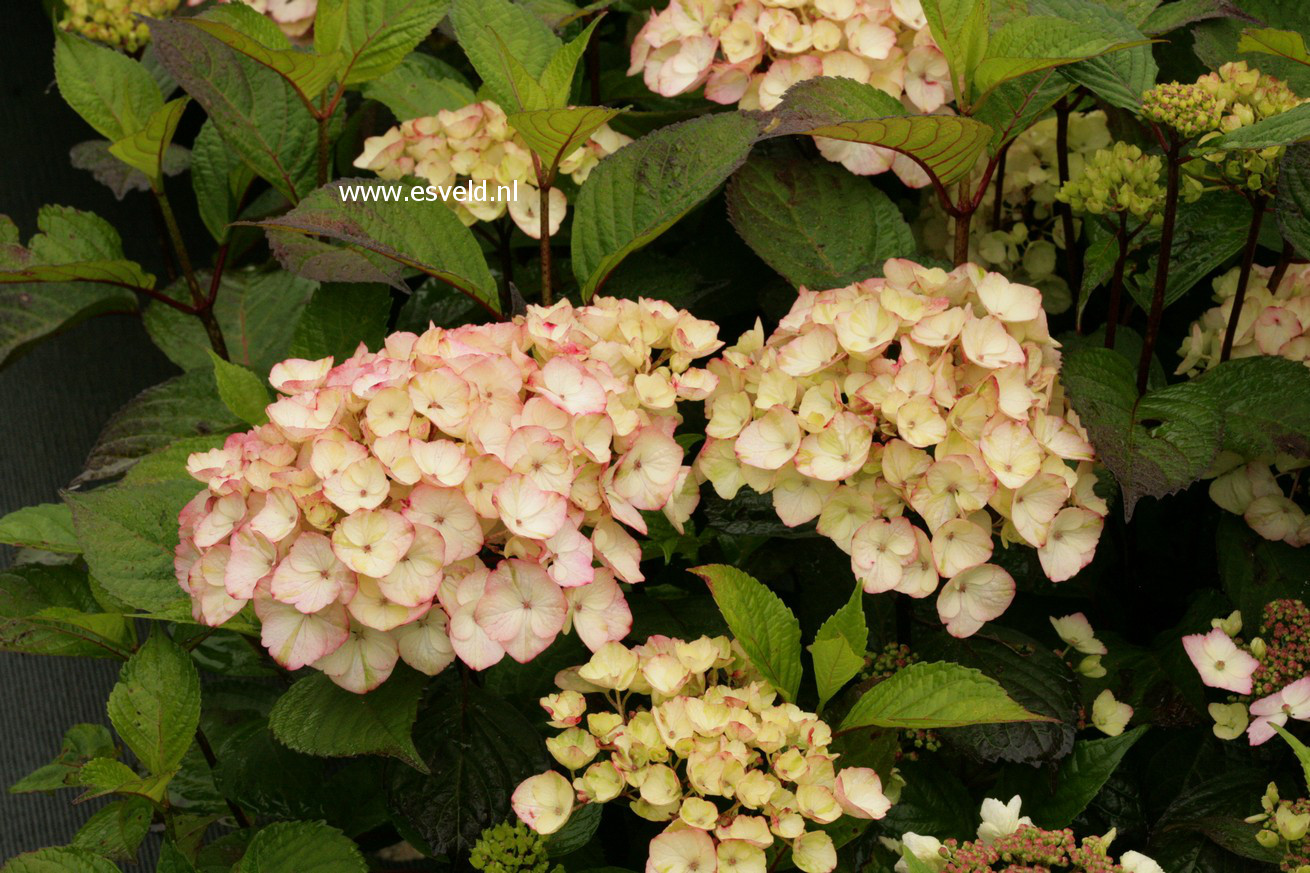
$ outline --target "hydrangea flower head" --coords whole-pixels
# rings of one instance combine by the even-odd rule
[[[1224,108],[1223,103],[1208,89],[1198,84],[1184,84],[1173,82],[1158,85],[1142,94],[1142,114],[1151,121],[1171,127],[1187,140],[1217,129]]]
[[[564,694],[577,693],[583,700],[582,708],[570,697],[566,710],[579,721],[546,743],[557,763],[569,772],[573,783],[555,770],[529,778],[514,792],[513,807],[523,821],[542,834],[561,828],[577,804],[605,803],[622,799],[636,815],[667,827],[650,842],[646,870],[664,873],[722,870],[765,870],[767,849],[787,845],[796,867],[809,873],[827,873],[836,867],[836,851],[829,835],[818,828],[843,816],[881,820],[891,807],[880,774],[867,767],[840,767],[829,747],[834,733],[821,718],[779,698],[774,689],[756,678],[727,637],[704,637],[689,642],[657,635],[630,649],[614,641],[596,651],[588,663],[557,675],[556,683],[571,690],[542,700],[552,724],[558,724]]]
[[[268,407],[269,424],[229,437],[222,448],[190,456],[188,471],[207,486],[182,511],[175,567],[179,583],[191,596],[196,620],[220,625],[253,601],[266,648],[288,669],[311,665],[353,692],[368,691],[386,679],[399,659],[431,675],[458,658],[478,670],[509,656],[524,663],[543,651],[559,633],[572,629],[593,650],[627,634],[632,620],[619,582],[640,583],[640,547],[628,530],[646,533],[642,511],[661,511],[679,527],[696,507],[698,483],[673,437],[684,381],[696,398],[716,377],[689,365],[718,349],[717,327],[661,302],[599,298],[589,306],[532,307],[514,322],[393,334],[376,354],[362,347],[346,362],[290,360],[273,367],[270,380],[281,396]],[[642,393],[642,379],[671,385],[668,397]],[[565,720],[577,702],[558,703]]]
[[[966,637],[1005,611],[1014,594],[1014,579],[991,562],[995,539],[1036,547],[1044,571],[1054,582],[1069,579],[1092,559],[1107,508],[1093,493],[1092,449],[1058,382],[1059,350],[1047,331],[1039,292],[969,264],[949,272],[891,259],[882,278],[819,293],[802,289],[793,308],[767,340],[758,325],[709,366],[719,383],[706,399],[708,437],[695,465],[725,500],[744,487],[771,494],[779,518],[790,527],[817,520],[817,529],[850,555],[852,570],[869,593],[898,591],[920,599],[937,593],[938,613],[952,634]]]
[[[1165,189],[1160,183],[1162,160],[1159,156],[1144,154],[1138,146],[1116,141],[1111,148],[1096,151],[1087,163],[1081,175],[1065,183],[1056,196],[1058,200],[1070,204],[1074,211],[1094,214],[1125,213],[1158,226],[1163,221],[1159,211],[1165,200]],[[1199,190],[1189,188],[1198,196]]]

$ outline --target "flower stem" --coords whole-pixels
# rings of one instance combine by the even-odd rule
[[[1072,292],[1072,304],[1076,313],[1081,291],[1081,272],[1076,244],[1073,212],[1070,204],[1056,200],[1054,205],[1061,222],[1063,233],[1066,270],[1066,277]],[[1072,107],[1067,100],[1062,99],[1056,103],[1057,132],[1056,139],[1058,183],[1062,186],[1070,179],[1068,132],[1070,115]]]
[[[213,312],[212,303],[201,289],[177,221],[162,183],[153,190],[177,257],[191,294],[195,313],[204,326],[214,352],[224,360],[228,360],[229,356],[221,329]]]
[[[1292,262],[1295,253],[1294,248],[1291,243],[1285,241],[1283,247],[1279,260],[1274,270],[1269,279],[1268,285],[1270,292],[1276,292]]]
[[[1106,349],[1114,349],[1118,316],[1122,296],[1124,272],[1130,244],[1127,229],[1128,212],[1121,212],[1119,226],[1116,235],[1118,246],[1118,252],[1113,272],[1104,343]]]
[[[1180,180],[1180,144],[1170,133],[1165,154],[1167,169],[1166,196],[1153,296],[1137,374],[1137,387],[1139,395],[1145,394],[1150,370],[1150,365],[1162,318],[1177,215]]]
[[[541,303],[546,306],[553,305],[552,272],[552,254],[550,236],[550,215],[549,198],[551,182],[546,173],[538,156],[533,154],[533,162],[538,182],[539,200],[539,218],[541,282]]]
[[[959,199],[955,217],[954,265],[959,266],[967,262],[969,258],[970,224],[977,205],[969,196],[968,181],[962,180],[959,185]]]
[[[1000,230],[1004,208],[1004,187],[1007,155],[1013,139],[1002,146],[997,159],[994,189],[994,200],[991,221],[991,227],[993,231]]]
[[[1238,278],[1238,282],[1219,358],[1221,363],[1230,358],[1243,305],[1247,286],[1249,282],[1267,198],[1261,194],[1250,198],[1252,209],[1252,216],[1244,249]]]

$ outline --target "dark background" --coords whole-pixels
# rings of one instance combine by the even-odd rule
[[[91,320],[39,345],[0,372],[0,516],[28,504],[54,501],[76,474],[107,418],[133,395],[177,372],[147,339],[138,317],[109,316]],[[160,275],[158,242],[147,194],[132,192],[121,202],[87,173],[70,167],[68,153],[72,145],[98,136],[61,101],[53,83],[53,34],[37,0],[5,2],[5,23],[0,29],[0,212],[15,220],[24,240],[34,231],[38,207],[49,202],[95,211],[121,231],[127,255]],[[73,790],[54,796],[9,794],[6,787],[56,756],[64,730],[76,722],[108,723],[104,705],[117,673],[116,662],[0,653],[0,861],[43,846],[67,844],[96,805],[72,806]],[[186,175],[169,181],[180,212],[191,212]],[[0,551],[0,568],[12,562],[12,552]]]

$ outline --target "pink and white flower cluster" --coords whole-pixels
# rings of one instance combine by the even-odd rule
[[[393,334],[376,354],[362,347],[347,361],[291,359],[274,366],[269,381],[283,396],[267,407],[269,422],[189,459],[188,471],[207,486],[182,510],[175,564],[179,584],[191,595],[196,620],[218,626],[251,603],[262,624],[262,641],[276,660],[290,670],[312,665],[352,692],[365,692],[384,682],[400,659],[431,676],[458,657],[477,670],[509,657],[526,663],[571,627],[592,650],[627,634],[632,619],[618,582],[641,582],[640,548],[628,529],[646,533],[642,511],[661,511],[679,527],[699,501],[697,484],[674,437],[679,399],[702,400],[715,386],[716,376],[690,363],[719,349],[718,327],[660,301],[597,299],[589,306],[532,307],[514,322]]]
[[[966,637],[1005,611],[1014,596],[1014,579],[990,561],[994,539],[1036,547],[1043,570],[1052,581],[1067,581],[1091,560],[1101,532],[1107,504],[1094,494],[1093,450],[1058,381],[1060,353],[1048,330],[1039,292],[969,263],[947,272],[896,259],[886,262],[884,277],[821,293],[802,289],[793,308],[767,341],[759,324],[708,366],[719,380],[706,402],[707,438],[696,467],[726,500],[744,486],[771,495],[780,520],[791,527],[817,519],[818,530],[850,554],[853,571],[870,594],[895,590],[920,599],[936,593],[939,616],[953,635]]]
[[[508,213],[519,228],[533,239],[540,237],[540,195],[531,152],[510,124],[504,111],[494,102],[484,101],[453,110],[442,110],[436,115],[407,120],[383,134],[367,138],[353,166],[374,171],[384,180],[416,175],[430,182],[466,225],[495,220]],[[632,141],[604,124],[580,147],[561,161],[558,169],[580,186],[601,159]],[[567,197],[559,188],[549,190],[550,233],[557,233],[567,213]],[[467,196],[459,200],[442,192],[458,184],[487,185],[485,200]],[[517,193],[517,199],[501,196],[501,185]]]
[[[1310,464],[1310,459],[1286,455],[1249,459],[1224,451],[1214,464],[1209,492],[1213,502],[1229,512],[1243,516],[1249,527],[1266,539],[1299,547],[1310,544],[1310,516],[1290,497],[1300,470]],[[1273,269],[1253,266],[1239,318],[1231,354],[1233,359],[1263,355],[1278,356],[1310,365],[1310,266],[1298,265],[1289,268],[1275,289],[1268,288]],[[1223,340],[1233,307],[1239,271],[1236,267],[1214,281],[1214,299],[1219,303],[1194,322],[1178,353],[1184,357],[1177,372],[1195,376],[1218,365]]]
[[[911,112],[934,113],[954,98],[945,56],[932,40],[919,0],[674,0],[648,20],[633,42],[629,75],[642,74],[649,89],[667,98],[705,87],[705,98],[721,104],[738,104],[741,109],[774,109],[787,90],[798,81],[824,76],[849,78],[876,87],[903,102]],[[816,142],[824,156],[863,176],[893,170],[908,185],[921,188],[930,182],[924,171],[905,156],[885,148],[818,137]]]
[[[576,806],[625,799],[637,816],[669,826],[650,842],[647,873],[682,873],[765,869],[766,850],[778,843],[790,847],[795,866],[806,873],[829,873],[838,860],[829,834],[812,826],[832,823],[844,815],[866,819],[883,819],[891,805],[877,771],[862,767],[837,768],[830,727],[816,715],[779,700],[774,689],[761,681],[746,681],[727,637],[704,637],[688,642],[656,635],[633,649],[612,642],[597,650],[588,663],[556,677],[561,691],[540,700],[559,734],[546,742],[553,757],[573,778],[551,771],[527,779],[513,792],[512,805],[520,819],[540,833],[551,834],[565,825]],[[589,700],[606,700],[609,705],[589,712]],[[645,707],[634,706],[633,695],[650,698]]]

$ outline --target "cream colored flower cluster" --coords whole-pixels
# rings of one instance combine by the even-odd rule
[[[647,870],[669,873],[721,870],[764,871],[767,850],[779,843],[789,846],[795,866],[806,873],[829,873],[836,865],[835,847],[829,835],[813,826],[829,824],[844,816],[880,820],[891,806],[878,773],[867,767],[836,768],[836,755],[829,751],[833,731],[818,716],[778,699],[775,690],[763,682],[744,680],[728,637],[704,637],[688,642],[657,635],[630,649],[613,642],[596,651],[587,664],[556,677],[562,691],[540,701],[560,734],[546,742],[552,756],[573,778],[551,771],[529,778],[516,789],[512,800],[517,816],[540,834],[554,833],[568,821],[577,804],[605,803],[622,797],[637,816],[669,826],[650,842]],[[588,711],[588,694],[609,704],[598,711]],[[649,698],[647,705],[634,706],[633,695]]]
[[[675,0],[651,17],[633,41],[629,75],[642,74],[648,89],[668,98],[704,87],[706,99],[723,104],[737,104],[741,109],[774,109],[786,91],[797,82],[822,76],[850,78],[880,88],[915,112],[934,113],[954,98],[946,59],[932,39],[919,0]],[[904,155],[876,146],[815,138],[824,156],[863,176],[892,170],[911,187],[922,187],[929,182],[925,172]]]
[[[315,18],[318,0],[216,0],[220,3],[240,2],[271,19],[283,32],[286,36],[294,40],[303,41],[309,37]],[[188,0],[188,5],[193,6],[201,5],[206,0]]]
[[[363,349],[334,367],[332,359],[282,361],[269,379],[282,396],[267,408],[269,422],[189,459],[188,471],[207,486],[182,510],[175,564],[179,584],[191,595],[197,621],[220,626],[253,600],[265,647],[290,670],[312,665],[351,691],[366,692],[386,679],[399,658],[431,675],[458,657],[477,670],[509,657],[526,663],[571,627],[592,650],[627,634],[632,618],[617,580],[640,583],[640,546],[624,527],[646,533],[642,511],[661,511],[679,527],[700,499],[675,434],[678,400],[704,400],[717,378],[690,363],[719,349],[718,327],[660,301],[599,299],[586,307],[532,307],[514,322],[393,334],[377,354]]]
[[[1246,459],[1227,451],[1215,462],[1209,493],[1214,502],[1227,511],[1243,516],[1251,528],[1265,538],[1299,547],[1310,543],[1310,521],[1304,509],[1289,497],[1299,471],[1310,465],[1308,459],[1286,456]],[[1310,365],[1310,266],[1300,265],[1290,267],[1275,290],[1267,286],[1273,270],[1255,265],[1248,282],[1231,354],[1232,359],[1263,355],[1275,355]],[[1214,281],[1214,299],[1219,303],[1193,323],[1178,352],[1183,358],[1176,372],[1195,376],[1217,365],[1236,293],[1239,268],[1234,268]]]
[[[970,227],[970,260],[1041,289],[1047,311],[1057,313],[1066,309],[1072,298],[1066,280],[1056,273],[1060,253],[1064,248],[1063,230],[1053,211],[1060,187],[1057,160],[1056,118],[1049,116],[1022,133],[1008,148],[1001,184],[1000,222],[996,222],[996,177],[991,181]],[[1069,120],[1069,163],[1071,179],[1079,179],[1096,152],[1112,144],[1104,112],[1071,113]],[[950,259],[953,247],[954,223],[934,200],[923,230],[925,245]],[[973,185],[979,184],[986,157],[981,158]]]
[[[792,527],[818,518],[818,530],[850,554],[853,571],[870,594],[895,590],[921,599],[938,591],[938,613],[952,635],[968,636],[1005,610],[1015,593],[1012,577],[990,561],[994,539],[1036,547],[1044,571],[1052,581],[1068,580],[1092,559],[1107,507],[1094,493],[1093,451],[1058,382],[1059,350],[1048,332],[1039,292],[969,263],[949,273],[903,260],[889,260],[881,278],[822,293],[802,289],[796,304],[767,341],[758,325],[708,366],[719,382],[707,400],[708,438],[695,465],[725,500],[744,486],[772,495],[780,520]]]
[[[1245,61],[1225,63],[1218,71],[1201,76],[1195,85],[1215,99],[1219,114],[1216,130],[1201,137],[1197,144],[1202,150],[1208,141],[1287,111],[1305,102],[1280,79],[1248,67]],[[1268,195],[1276,189],[1279,162],[1285,149],[1279,145],[1262,149],[1214,151],[1203,155],[1204,161],[1189,162],[1188,171],[1224,184]]]
[[[466,225],[496,220],[508,212],[518,227],[531,238],[540,238],[540,197],[532,154],[498,105],[489,100],[430,116],[407,120],[382,135],[366,138],[363,151],[352,165],[374,171],[385,180],[415,175],[428,181]],[[604,124],[579,148],[560,162],[559,170],[580,185],[600,160],[632,141]],[[557,233],[568,209],[565,192],[553,187],[549,191],[550,233]]]
[[[135,53],[150,41],[149,25],[135,17],[160,18],[168,16],[178,7],[180,0],[66,0],[64,12],[58,23],[60,29],[120,48],[129,53]]]

